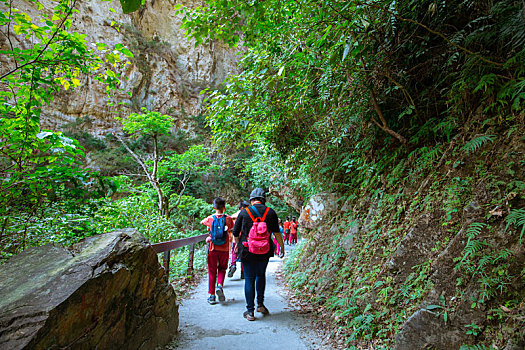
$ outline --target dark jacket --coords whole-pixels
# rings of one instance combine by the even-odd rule
[[[268,213],[264,221],[266,222],[268,230],[270,234],[270,251],[266,254],[253,254],[249,252],[247,248],[244,247],[243,242],[247,242],[248,234],[253,224],[253,222],[245,208],[239,213],[232,232],[234,237],[239,237],[240,241],[239,248],[239,254],[241,258],[241,261],[264,260],[274,256],[274,251],[275,247],[272,239],[271,238],[271,233],[280,232],[277,213],[272,209],[270,207]],[[262,217],[267,207],[262,204],[255,204],[255,207]],[[254,217],[258,216],[250,209]]]

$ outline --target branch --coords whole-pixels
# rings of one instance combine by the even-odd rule
[[[10,29],[12,21],[12,0],[10,0],[9,7],[9,18],[8,16],[9,23],[7,29],[7,34],[4,34],[4,35],[7,39],[8,40],[12,51],[14,50],[14,47],[12,42],[11,39]],[[18,68],[18,61],[13,57],[14,62],[15,64],[15,68]]]
[[[467,53],[475,56],[487,63],[492,64],[498,66],[503,66],[503,64],[498,62],[493,61],[485,58],[480,54],[470,50],[460,45],[453,42],[440,32],[432,29],[429,27],[421,23],[411,19],[405,18],[394,13],[380,6],[372,4],[369,4],[370,7],[376,8],[381,10],[389,14],[402,21],[412,23],[422,27],[431,33],[437,35],[445,40],[448,44],[453,46]]]
[[[41,56],[47,49],[58,33],[62,28],[64,24],[71,14],[76,4],[76,0],[73,0],[73,3],[69,9],[68,13],[65,16],[55,32],[53,34],[44,47],[38,54],[35,58],[35,59],[31,61],[16,67],[12,70],[0,76],[0,80],[1,80],[10,75],[14,73],[20,69],[26,66],[31,65],[37,62]]]
[[[116,138],[121,142],[126,149],[133,157],[142,168],[146,175],[149,181],[153,183],[154,182],[147,168],[144,163],[138,156],[135,152],[132,151],[120,136],[120,135],[115,134]]]
[[[0,188],[0,192],[3,192],[11,188],[19,185],[24,183],[24,181],[18,181],[6,187],[2,188]]]
[[[178,179],[181,183],[183,187],[179,194],[179,196],[176,203],[175,204],[172,208],[168,210],[170,215],[171,215],[172,211],[177,208],[180,203],[183,194],[184,194],[187,183],[189,179],[189,174],[185,172],[183,180]]]
[[[152,177],[157,183],[158,164],[159,160],[158,153],[158,143],[157,136],[155,135],[153,136],[154,146],[154,161],[153,168]]]
[[[386,120],[379,105],[373,88],[368,86],[368,83],[367,86],[370,92],[371,100],[372,104],[382,123],[381,126],[372,116],[372,121],[385,132],[395,137],[398,141],[404,145],[407,145],[407,141],[406,138],[389,128]],[[362,68],[367,79],[367,81],[371,81],[369,73],[366,70],[366,66],[361,52],[359,52],[359,56]],[[351,33],[353,40],[357,41],[354,34]],[[350,76],[346,72],[347,80],[350,81]]]
[[[384,72],[386,73],[383,73],[386,77],[400,89],[405,97],[405,98],[410,105],[414,106],[415,112],[417,116],[418,112],[418,111],[414,101],[410,94],[408,93],[404,87],[390,76],[388,72]]]
[[[407,144],[407,140],[401,135],[391,129],[386,125],[382,125],[378,123],[376,119],[372,117],[371,119],[374,124],[387,133],[391,135],[397,139],[403,144],[405,145]]]
[[[431,33],[437,35],[445,40],[448,44],[453,46],[467,53],[475,56],[487,63],[502,67],[503,65],[502,63],[496,62],[485,58],[478,53],[472,51],[460,45],[453,42],[440,32],[432,29],[429,27],[415,20],[405,18],[386,9],[378,5],[365,3],[360,3],[360,5],[365,6],[369,6],[380,10],[389,14],[402,21],[412,23],[417,25],[425,29]],[[328,5],[340,16],[347,21],[351,21],[351,19],[345,16],[338,10],[330,4]]]

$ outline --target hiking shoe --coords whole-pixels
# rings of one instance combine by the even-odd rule
[[[263,315],[267,315],[269,314],[269,310],[262,304],[260,304],[259,306],[258,304],[256,311],[262,313]]]
[[[232,278],[236,270],[236,265],[231,265],[228,271],[227,277]]]
[[[254,313],[251,311],[246,311],[243,313],[243,317],[247,319],[249,321],[253,321],[257,318],[254,317]]]
[[[218,304],[217,303],[215,295],[210,295],[208,299],[207,300],[210,305]]]
[[[216,293],[218,297],[220,303],[225,301],[224,291],[223,293],[223,287],[220,285],[218,285],[216,289]]]

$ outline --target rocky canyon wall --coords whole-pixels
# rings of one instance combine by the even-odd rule
[[[220,84],[228,74],[236,72],[238,59],[235,49],[230,49],[219,43],[212,43],[195,47],[194,42],[185,40],[184,31],[180,28],[182,17],[174,11],[175,0],[149,0],[137,11],[129,15],[123,14],[118,1],[89,0],[76,3],[76,8],[80,11],[72,16],[72,30],[86,35],[87,44],[104,43],[111,47],[120,42],[133,52],[134,57],[122,73],[121,89],[115,97],[115,102],[126,102],[126,106],[118,105],[108,106],[105,87],[91,77],[85,76],[80,78],[81,86],[74,91],[69,90],[60,92],[51,105],[45,107],[41,119],[42,128],[60,130],[64,125],[81,120],[90,125],[82,125],[91,134],[100,137],[112,132],[118,131],[119,125],[115,120],[115,116],[124,116],[143,107],[177,117],[177,127],[188,128],[184,117],[190,115],[199,115],[202,111],[203,95],[198,95],[202,89]],[[36,17],[36,9],[32,3],[20,0],[14,0],[15,7]],[[190,8],[200,5],[199,1],[190,1],[177,2]],[[43,0],[44,10],[53,8],[53,1]],[[24,45],[24,38],[14,36],[14,40],[20,40],[15,45]],[[127,92],[133,93],[131,99]]]

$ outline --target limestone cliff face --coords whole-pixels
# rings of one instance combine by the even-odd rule
[[[139,110],[144,107],[178,117],[178,126],[185,127],[184,116],[201,114],[203,96],[198,93],[206,87],[215,86],[223,81],[228,74],[236,72],[238,59],[237,52],[217,43],[195,47],[194,42],[187,41],[181,28],[181,16],[174,13],[175,0],[148,0],[144,6],[136,12],[129,15],[123,14],[118,2],[106,2],[97,0],[78,1],[79,13],[74,15],[72,29],[87,36],[88,44],[101,42],[111,46],[117,43],[121,43],[129,47],[135,57],[123,73],[122,91],[116,96],[116,100],[129,102],[129,107],[111,107],[107,105],[105,87],[90,77],[81,78],[82,85],[74,92],[67,91],[61,92],[50,106],[46,107],[42,114],[42,127],[58,130],[65,124],[87,117],[91,120],[89,128],[90,133],[99,136],[116,131],[119,127],[114,118]],[[199,0],[178,2],[185,6],[192,7],[199,5]],[[118,30],[110,24],[116,22],[121,25]],[[128,90],[134,96],[130,99],[127,94]],[[109,11],[110,6],[115,9],[116,13]]]

